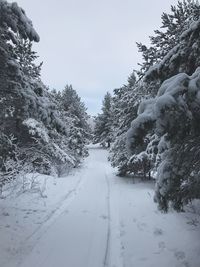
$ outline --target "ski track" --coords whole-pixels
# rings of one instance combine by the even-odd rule
[[[8,266],[12,267],[14,264],[18,267],[19,265],[20,267],[23,261],[25,253],[31,253],[34,247],[45,234],[49,229],[56,221],[66,210],[69,204],[73,199],[76,195],[81,186],[82,179],[82,175],[80,178],[73,189],[69,190],[67,194],[61,198],[59,202],[57,203],[55,208],[48,214],[47,215],[41,225],[40,225],[28,236],[25,239],[22,243],[20,247],[17,249],[15,253],[23,256],[18,259],[18,263],[14,263],[13,261],[10,262]]]
[[[107,219],[108,223],[107,230],[106,249],[104,261],[104,267],[108,267],[109,265],[109,261],[110,245],[110,240],[111,224],[110,226],[111,222],[111,218],[110,205],[110,186],[109,181],[106,173],[105,176],[107,187],[107,215],[108,221]]]
[[[47,227],[49,228],[50,227],[49,223],[51,219],[52,224],[53,223],[55,222],[56,218],[64,212],[63,209],[66,209],[66,205],[69,204],[65,201],[69,201],[71,196],[76,194],[82,179],[83,178],[80,178],[75,187],[75,188],[69,191],[68,192],[64,197],[60,200],[55,209],[54,209],[48,214],[44,220],[44,222],[29,236],[25,239],[25,243],[34,236],[44,227],[46,232],[48,230]],[[40,238],[42,237],[40,234]]]
[[[165,214],[159,212],[153,200],[154,185],[149,182],[146,183],[127,178],[120,178],[115,176],[114,171],[107,161],[107,151],[94,146],[90,146],[90,156],[86,159],[85,167],[76,174],[79,178],[72,189],[65,195],[60,200],[48,215],[40,226],[36,228],[34,232],[25,239],[17,250],[15,257],[2,267],[137,267],[200,267],[200,245],[199,243],[200,227],[197,218],[197,214],[187,213],[179,213],[172,212]],[[196,222],[195,226],[192,222]]]

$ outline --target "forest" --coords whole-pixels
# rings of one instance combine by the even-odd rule
[[[1,61],[0,76],[0,122],[0,189],[6,183],[20,175],[23,172],[29,173],[35,171],[44,174],[49,174],[60,175],[68,169],[78,166],[80,162],[87,154],[87,150],[85,146],[90,138],[90,128],[87,122],[88,118],[85,105],[71,85],[67,85],[62,91],[56,90],[51,90],[41,81],[40,72],[42,67],[42,63],[37,65],[35,61],[38,57],[37,53],[32,50],[32,42],[39,42],[39,37],[32,25],[32,23],[26,16],[25,12],[15,3],[10,4],[5,1],[0,1],[0,8],[1,19],[0,24],[1,37],[0,44]]]
[[[170,11],[162,13],[161,23],[148,40],[148,44],[137,41],[138,52],[142,59],[137,68],[131,70],[126,82],[117,88],[109,88],[103,99],[100,112],[94,116],[89,113],[85,103],[74,86],[66,80],[65,87],[52,88],[43,81],[42,71],[45,64],[33,48],[35,43],[40,42],[40,38],[25,10],[15,2],[0,0],[0,198],[0,267],[7,267],[154,267],[200,267],[200,244],[199,240],[200,224],[200,5],[198,1],[188,0],[178,1],[176,5],[172,5]],[[97,4],[107,7],[107,1],[93,2]],[[73,14],[72,19],[75,24],[80,18]],[[73,3],[66,1],[67,6]]]

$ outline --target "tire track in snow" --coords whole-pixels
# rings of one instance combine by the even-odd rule
[[[82,180],[82,177],[80,177],[80,178],[73,189],[69,190],[67,194],[63,197],[61,199],[57,204],[55,208],[47,215],[41,225],[37,227],[37,228],[32,234],[28,236],[25,240],[26,241],[30,240],[41,228],[48,226],[47,229],[48,229],[51,224],[55,222],[58,216],[62,215],[65,210],[62,209],[65,209],[68,203],[66,203],[67,200],[71,200],[69,199],[73,196],[71,195],[76,195],[77,192]],[[46,225],[51,219],[52,223],[48,225]]]
[[[78,181],[75,185],[73,189],[69,190],[67,194],[58,202],[56,206],[45,218],[41,225],[36,228],[35,231],[24,240],[19,248],[16,252],[16,254],[22,255],[19,260],[17,264],[17,266],[21,266],[23,260],[24,254],[32,253],[31,252],[35,246],[42,237],[48,230],[56,221],[58,217],[62,215],[65,212],[70,200],[72,200],[75,195],[80,187],[84,175],[81,175]],[[26,243],[29,242],[29,244]]]
[[[110,185],[107,174],[105,174],[105,178],[107,186],[107,210],[108,224],[107,233],[106,248],[104,260],[104,265],[102,266],[107,267],[109,266],[110,250],[110,243],[111,227],[111,216],[110,199]]]
[[[125,267],[124,254],[124,247],[121,232],[122,232],[121,225],[119,217],[119,205],[118,201],[119,197],[118,194],[119,190],[118,189],[118,185],[115,183],[114,178],[112,173],[109,173],[109,175],[106,175],[106,180],[108,187],[109,203],[108,201],[109,219],[108,234],[107,243],[107,247],[105,256],[104,267]]]

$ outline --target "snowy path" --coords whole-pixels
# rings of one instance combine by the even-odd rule
[[[101,162],[95,153],[91,153],[90,157],[87,161],[87,169],[84,169],[82,175],[82,184],[77,195],[70,204],[66,203],[66,210],[56,219],[48,230],[39,241],[29,257],[25,261],[21,266],[38,267],[71,266],[77,267],[81,266],[102,267],[106,259],[107,250],[108,228],[108,219],[109,215],[108,204],[108,190],[105,172],[106,162]]]
[[[14,258],[2,266],[9,267],[13,267],[17,266],[24,267],[131,267],[170,267],[200,267],[200,244],[199,239],[200,235],[199,218],[196,214],[191,219],[191,214],[186,213],[182,214],[171,213],[167,214],[161,214],[153,202],[153,185],[150,183],[134,183],[132,179],[119,178],[114,175],[114,171],[109,165],[107,161],[107,151],[93,147],[91,147],[89,156],[85,163],[85,167],[74,178],[76,182],[70,191],[68,188],[62,188],[68,192],[60,203],[60,206],[53,213],[21,246],[21,258]]]

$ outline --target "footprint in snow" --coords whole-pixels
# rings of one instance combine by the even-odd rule
[[[124,245],[121,245],[121,249],[124,250],[125,250],[125,249]],[[123,254],[122,255],[123,257]]]
[[[155,236],[159,236],[163,235],[163,230],[160,228],[155,228],[154,233]]]
[[[158,246],[161,251],[165,249],[166,247],[165,242],[162,241],[158,243]]]
[[[175,258],[179,261],[181,261],[181,266],[186,267],[190,267],[190,264],[184,259],[186,259],[186,255],[185,252],[176,250],[175,249],[174,254]]]
[[[176,251],[174,252],[174,256],[175,256],[177,260],[182,260],[186,258],[184,257],[186,257],[184,252],[182,251]]]
[[[147,225],[146,223],[138,223],[137,226],[140,231],[144,231]]]
[[[184,267],[190,267],[190,265],[187,261],[183,261],[182,264]]]
[[[83,210],[82,213],[89,213],[88,210]]]
[[[126,227],[125,226],[123,222],[120,222],[121,229],[122,228]]]
[[[163,251],[166,247],[165,242],[162,241],[158,243],[158,245],[159,251],[154,252],[154,254],[161,254],[162,251],[163,253]]]
[[[120,237],[123,237],[126,233],[126,232],[122,230],[121,232],[120,230]]]
[[[143,257],[138,259],[141,261],[147,261],[148,259],[149,258]]]
[[[2,215],[5,216],[10,216],[8,212],[3,212]]]
[[[102,215],[99,217],[105,220],[108,219],[108,216],[104,215]]]

